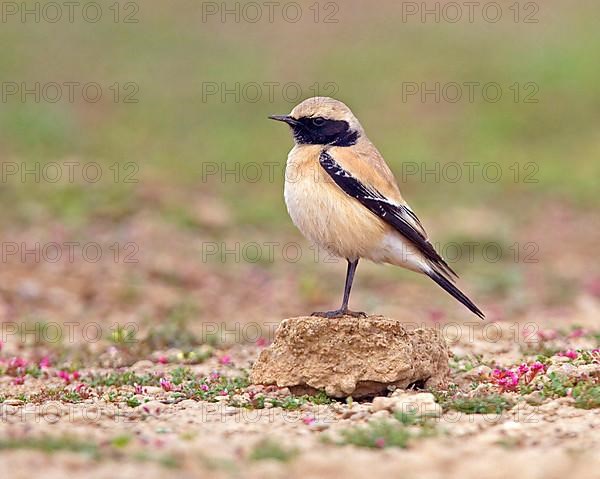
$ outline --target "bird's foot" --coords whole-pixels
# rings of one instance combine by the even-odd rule
[[[358,312],[352,311],[348,309],[338,309],[338,310],[322,312],[313,312],[310,316],[322,317],[330,319],[343,318],[341,317],[348,316],[358,318],[366,318],[367,314],[364,312]]]

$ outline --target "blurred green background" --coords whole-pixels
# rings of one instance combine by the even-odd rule
[[[597,60],[600,32],[596,27],[597,7],[593,2],[543,2],[532,18],[538,23],[515,22],[509,2],[503,2],[503,16],[496,24],[485,20],[480,9],[475,9],[474,23],[436,21],[430,14],[424,24],[417,13],[403,23],[401,2],[336,2],[337,8],[319,3],[320,21],[315,23],[314,1],[302,3],[302,18],[294,24],[284,20],[282,9],[275,9],[273,24],[267,20],[268,8],[261,3],[263,18],[254,24],[244,20],[255,18],[255,11],[239,6],[240,22],[230,13],[223,24],[220,12],[202,19],[203,3],[195,1],[139,2],[137,11],[123,1],[120,22],[115,24],[109,2],[103,3],[103,18],[96,23],[85,22],[75,8],[75,22],[20,22],[20,13],[6,17],[0,29],[0,72],[4,83],[98,82],[104,95],[98,103],[86,102],[77,88],[74,102],[20,101],[18,94],[6,97],[0,110],[0,151],[3,160],[32,162],[95,161],[106,165],[136,161],[141,181],[159,181],[198,193],[215,195],[230,205],[239,222],[260,222],[263,227],[287,223],[281,198],[282,174],[274,182],[220,181],[218,174],[203,182],[202,163],[284,162],[291,140],[280,126],[266,121],[266,114],[287,112],[295,105],[275,86],[272,102],[264,86],[260,102],[249,102],[255,95],[251,89],[237,101],[231,94],[222,103],[220,92],[202,99],[203,84],[214,82],[234,89],[236,84],[275,82],[300,84],[303,98],[312,95],[311,86],[335,82],[338,98],[349,103],[398,176],[402,162],[498,162],[506,168],[500,183],[475,182],[427,184],[414,175],[404,188],[410,198],[418,198],[421,210],[452,194],[455,201],[529,202],[548,194],[585,205],[595,200],[599,170],[600,136],[600,64]],[[26,185],[4,181],[2,195],[17,195],[21,219],[45,209],[71,220],[91,220],[98,214],[124,215],[136,208],[143,208],[133,189],[104,180],[97,185]],[[403,83],[496,82],[503,88],[503,97],[496,103],[485,101],[477,88],[474,101],[420,101],[419,93],[402,102]],[[515,162],[537,162],[537,184],[515,183],[507,168]],[[137,103],[114,103],[111,85],[118,81],[122,97],[127,93],[122,85],[131,82],[138,84]],[[539,87],[533,103],[516,102],[509,87],[519,81],[522,98],[527,92],[522,85],[532,81]],[[126,13],[139,23],[123,23]],[[534,11],[521,4],[522,15]],[[328,15],[338,23],[323,23]],[[235,1],[225,5],[235,10]],[[288,98],[297,96],[292,88]]]
[[[104,168],[101,181],[50,182],[3,178],[0,195],[4,205],[2,223],[13,228],[59,224],[78,229],[101,223],[113,228],[144,211],[167,222],[174,229],[191,230],[198,238],[249,237],[247,231],[299,239],[282,203],[283,167],[292,140],[283,126],[266,120],[268,114],[289,112],[298,101],[285,97],[278,86],[270,99],[265,82],[301,85],[301,99],[314,95],[314,84],[325,94],[335,88],[335,96],[351,107],[400,180],[402,192],[428,227],[439,218],[444,241],[475,220],[492,224],[484,233],[493,239],[518,237],[506,229],[526,227],[532,218],[547,215],[559,203],[587,215],[596,208],[600,170],[600,80],[598,6],[594,1],[560,2],[518,3],[519,21],[515,21],[514,2],[500,2],[503,17],[496,23],[486,20],[477,6],[473,23],[464,17],[456,23],[413,15],[402,21],[407,2],[299,2],[303,15],[297,22],[285,21],[280,7],[275,8],[273,23],[268,20],[268,7],[259,1],[263,18],[252,24],[256,10],[242,10],[246,2],[205,2],[176,0],[168,2],[119,2],[120,21],[114,22],[114,3],[102,1],[103,18],[95,23],[82,20],[81,8],[75,8],[75,22],[21,21],[19,14],[6,16],[0,26],[0,74],[5,90],[7,84],[98,82],[103,94],[99,102],[86,101],[75,87],[75,101],[34,101],[31,96],[7,95],[0,108],[0,157],[4,163],[96,162]],[[409,175],[402,181],[403,163],[433,166],[456,162],[499,163],[503,174],[499,182],[484,181],[478,166],[474,180],[448,181]],[[463,84],[463,98],[455,102],[416,95],[402,98],[407,84],[431,85]],[[496,83],[503,89],[498,102],[486,101],[477,87],[473,101],[467,101],[465,82]],[[263,84],[259,102],[253,90],[221,99],[222,88]],[[129,161],[137,165],[133,184],[113,180],[112,164],[124,175]],[[239,169],[240,176],[207,175],[206,165]],[[262,166],[260,182],[250,181],[255,174],[242,168],[250,163]],[[240,22],[231,14],[221,21],[221,8],[240,9]],[[208,84],[219,86],[219,93],[202,98]],[[280,164],[272,181],[267,180],[268,164]],[[476,210],[480,216],[453,216],[458,211]],[[203,9],[216,7],[218,12],[203,19]],[[428,8],[443,8],[446,2],[428,2]],[[535,183],[523,181],[533,167]],[[523,101],[535,89],[535,104]],[[128,93],[137,103],[123,102]],[[511,224],[496,221],[496,213]],[[520,99],[514,100],[516,82]],[[515,182],[515,164],[520,176]],[[24,2],[32,9],[36,2]]]

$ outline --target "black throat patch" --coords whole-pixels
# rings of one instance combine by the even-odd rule
[[[357,131],[351,130],[349,124],[344,120],[334,120],[318,117],[314,118],[310,117],[305,117],[297,120],[292,127],[295,140],[299,144],[331,145],[334,146],[351,146],[357,143],[359,135]]]

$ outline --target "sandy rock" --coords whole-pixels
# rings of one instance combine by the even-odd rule
[[[432,393],[422,393],[412,394],[404,392],[391,396],[394,402],[392,410],[396,413],[413,414],[423,417],[440,417],[443,413],[442,407],[436,403],[435,398]]]
[[[286,319],[278,326],[273,344],[262,351],[252,370],[250,378],[253,383],[289,387],[293,393],[308,393],[323,389],[329,396],[340,398],[351,396],[357,398],[385,393],[394,388],[404,388],[415,383],[428,387],[444,383],[449,373],[448,362],[449,355],[447,345],[438,331],[431,329],[406,330],[400,321],[380,316],[372,316],[365,318],[344,317],[339,319],[330,319],[315,317],[302,317]]]
[[[373,412],[381,411],[382,410],[386,410],[390,411],[394,408],[395,401],[393,398],[382,396],[378,397],[374,397],[371,408]]]
[[[149,360],[140,360],[133,364],[131,368],[133,371],[138,372],[146,371],[152,369],[155,365],[156,364]]]

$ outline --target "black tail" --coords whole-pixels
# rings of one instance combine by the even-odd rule
[[[486,318],[485,317],[482,311],[463,293],[447,278],[439,272],[433,270],[425,273],[448,293],[465,306],[472,312],[482,319]]]

